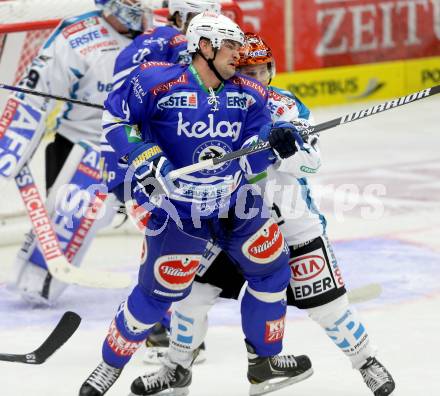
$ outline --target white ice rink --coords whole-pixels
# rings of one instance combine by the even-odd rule
[[[382,283],[383,292],[379,299],[358,306],[371,337],[379,347],[378,357],[392,373],[397,383],[396,396],[440,396],[440,115],[440,98],[430,98],[322,133],[323,165],[319,176],[314,178],[320,198],[320,204],[329,222],[328,230],[348,286],[356,287],[372,282]],[[27,353],[40,345],[65,310],[74,310],[83,317],[82,324],[70,341],[42,366],[37,366],[0,362],[0,396],[77,396],[80,385],[100,360],[100,348],[108,326],[118,304],[130,291],[96,290],[70,286],[55,309],[30,309],[16,296],[7,290],[5,284],[17,247],[0,247],[0,352]],[[315,373],[310,379],[277,392],[273,396],[371,396],[358,372],[351,369],[349,362],[318,327],[296,309],[289,309],[284,351],[308,354],[312,359]],[[221,302],[210,315],[211,325],[207,340],[207,362],[194,368],[191,396],[224,396],[247,395],[245,348],[239,322],[239,305],[235,302]],[[140,250],[140,237],[100,238],[93,245],[84,265],[97,268],[130,271],[135,276]],[[140,350],[107,396],[128,395],[129,385],[136,376],[155,367],[142,365]],[[370,105],[358,105],[321,109],[314,111],[318,123]],[[13,185],[1,188],[0,208],[19,201]]]

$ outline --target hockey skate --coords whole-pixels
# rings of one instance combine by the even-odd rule
[[[153,364],[160,365],[162,360],[165,356],[167,352],[169,345],[169,333],[165,327],[161,323],[157,323],[153,328],[151,332],[145,342],[146,350],[145,355],[144,353],[143,361],[148,364]],[[200,364],[206,360],[205,345],[203,342],[198,349],[198,354],[193,364]]]
[[[163,365],[160,370],[152,373],[146,374],[134,380],[131,386],[131,390],[132,394],[137,396],[152,395],[183,396],[189,395],[189,386],[192,380],[192,376],[191,369],[186,369],[179,365],[174,364],[164,359],[163,361]]]
[[[277,355],[269,357],[259,357],[252,346],[246,342],[246,346],[248,354],[248,371],[247,375],[248,379],[251,384],[249,393],[251,396],[267,394],[303,380],[311,376],[313,371],[310,359],[304,355],[295,357],[294,355]]]
[[[105,394],[115,382],[121,374],[122,369],[115,368],[109,365],[102,361],[82,385],[79,392],[79,396],[101,396]]]
[[[375,396],[386,396],[392,394],[395,388],[395,383],[391,375],[381,363],[374,357],[370,357],[364,365],[359,370],[366,384]]]

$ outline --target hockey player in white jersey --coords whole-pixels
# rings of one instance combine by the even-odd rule
[[[371,342],[365,327],[356,311],[349,305],[343,279],[331,246],[326,235],[325,217],[315,208],[306,176],[317,171],[320,165],[320,158],[317,137],[304,143],[305,150],[301,150],[295,155],[268,168],[266,172],[255,176],[251,182],[257,183],[265,193],[265,200],[272,208],[273,214],[288,242],[290,249],[291,280],[288,292],[288,304],[307,311],[311,319],[321,326],[328,336],[349,359],[353,368],[359,370],[366,384],[375,396],[392,395],[395,385],[392,377],[382,364],[375,358],[376,348]],[[186,394],[191,380],[191,366],[207,331],[207,312],[220,297],[237,299],[244,282],[243,278],[237,271],[230,258],[215,245],[209,244],[206,250],[190,295],[185,299],[174,304],[171,322],[170,348],[162,360],[163,366],[159,371],[140,377],[136,380],[150,390],[150,395],[173,394]],[[274,60],[270,49],[257,34],[247,33],[246,44],[242,49],[239,64],[240,73],[258,80],[265,85],[269,85],[275,71]],[[306,124],[311,120],[309,111],[299,99],[288,92],[269,86],[269,105],[273,121],[286,120],[300,120]],[[256,394],[277,388],[276,384],[259,383],[250,392]],[[248,376],[254,379],[263,368],[249,367]]]
[[[129,44],[134,37],[143,31],[144,15],[144,0],[95,0],[97,10],[62,21],[47,40],[20,83],[24,87],[47,93],[95,103],[103,103],[112,88],[112,75],[114,61],[120,50]],[[49,191],[74,145],[80,143],[84,150],[68,161],[67,178],[59,181],[58,186],[71,183],[72,170],[80,166],[81,173],[89,176],[80,187],[85,190],[90,184],[100,184],[99,150],[102,110],[90,107],[78,106],[66,102],[57,120],[55,140],[46,147],[46,187]],[[14,94],[8,100],[2,120],[7,122],[7,127],[0,136],[0,176],[10,179],[15,177],[30,159],[45,133],[45,120],[55,105],[54,101],[32,95]],[[65,287],[63,283],[53,279],[47,270],[45,261],[31,232],[17,258],[15,286],[25,299],[34,303],[49,304],[56,300]],[[73,253],[68,257],[73,264],[78,266],[95,230],[90,230],[80,244],[70,243],[78,233],[82,233],[79,218],[81,209],[71,216],[75,226],[68,228],[64,217],[52,218],[63,249],[75,245]],[[113,198],[107,198],[106,217],[101,225],[109,222],[114,214]],[[47,201],[55,201],[54,195]]]

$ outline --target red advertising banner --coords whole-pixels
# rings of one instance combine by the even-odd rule
[[[294,69],[298,70],[396,60],[434,56],[440,54],[440,0],[293,0],[294,38]]]
[[[243,12],[243,25],[242,27],[245,32],[252,32],[259,33],[273,50],[276,61],[277,71],[282,71],[286,70],[285,63],[286,53],[285,44],[285,22],[284,18],[285,12],[285,0],[236,0]]]

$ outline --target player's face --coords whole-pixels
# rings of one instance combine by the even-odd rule
[[[268,64],[261,64],[257,65],[248,65],[240,67],[239,72],[244,75],[255,79],[265,86],[269,84],[270,79],[270,75],[269,71]]]
[[[224,40],[220,49],[217,53],[214,63],[216,68],[221,75],[225,80],[231,78],[235,74],[236,68],[236,64],[239,58],[239,50],[241,46],[238,42],[230,40]]]

